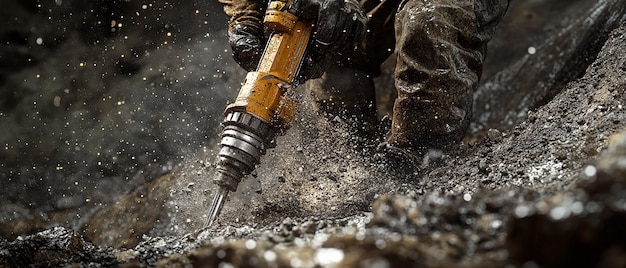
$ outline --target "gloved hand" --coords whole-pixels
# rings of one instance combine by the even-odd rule
[[[247,71],[253,71],[257,66],[261,58],[266,41],[265,35],[263,29],[263,25],[251,26],[253,25],[239,24],[235,23],[229,30],[229,41],[233,54],[233,58],[239,65]]]
[[[303,69],[298,77],[301,81],[321,76],[323,68],[320,64],[324,55],[338,53],[354,49],[361,41],[365,33],[367,18],[364,11],[355,0],[300,0],[297,15],[301,20],[317,21],[309,53],[304,60]],[[249,21],[245,24],[234,21],[229,30],[229,42],[233,52],[233,57],[238,64],[248,71],[253,71],[258,64],[267,40],[259,19],[259,23],[253,24]]]
[[[301,0],[297,15],[300,19],[317,21],[315,30],[313,36],[312,48],[314,53],[319,54],[340,52],[346,50],[352,50],[361,42],[365,34],[367,19],[365,12],[356,0]]]

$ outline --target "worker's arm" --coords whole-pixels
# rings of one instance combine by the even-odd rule
[[[236,62],[242,67],[248,71],[252,71],[256,66],[260,59],[266,40],[263,25],[263,18],[268,1],[248,0],[219,0],[224,6],[224,11],[230,18],[228,26],[229,42],[233,52],[233,56]]]
[[[320,59],[323,54],[341,53],[347,50],[354,49],[364,36],[367,19],[364,11],[355,0],[300,0],[297,15],[301,19],[315,23],[312,46],[304,63],[305,69]],[[249,71],[254,70],[260,59],[266,40],[262,22],[267,2],[252,0],[219,0],[223,3],[226,14],[230,16],[229,27],[229,40],[233,53],[234,59],[245,69]],[[315,75],[308,74],[308,79]],[[314,73],[311,69],[307,72]]]
[[[264,27],[262,23],[264,14],[266,9],[267,1],[260,0],[219,0],[219,2],[223,4],[224,10],[226,14],[230,18],[229,23],[229,30],[230,32],[235,25],[244,25],[252,27],[260,28]]]

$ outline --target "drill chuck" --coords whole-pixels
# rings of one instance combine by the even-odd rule
[[[214,181],[219,185],[232,191],[236,191],[238,185],[244,176],[250,174],[255,167],[260,161],[261,156],[265,154],[267,148],[274,148],[276,135],[268,123],[250,113],[234,111],[227,114],[223,123],[223,127],[221,143],[221,149],[218,155],[218,161],[217,166],[218,174]]]

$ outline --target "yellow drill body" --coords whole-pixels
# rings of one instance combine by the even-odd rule
[[[263,119],[268,123],[278,122],[280,127],[289,125],[294,119],[296,106],[292,99],[285,95],[285,90],[293,83],[301,64],[312,30],[312,24],[300,21],[295,15],[289,12],[291,2],[271,1],[264,17],[264,24],[272,32],[256,71],[248,73],[239,94],[234,103],[228,106],[225,113],[234,110],[244,110]]]
[[[238,185],[242,178],[253,170],[266,150],[273,147],[276,134],[282,134],[294,120],[296,104],[289,91],[294,85],[295,79],[299,72],[312,31],[314,24],[301,21],[296,17],[292,0],[279,1],[275,0],[269,3],[264,19],[264,24],[271,34],[256,71],[249,72],[234,103],[227,106],[223,123],[221,147],[217,166],[218,174],[214,181],[220,188],[212,203],[207,224],[211,225],[219,214],[229,191],[236,191]]]

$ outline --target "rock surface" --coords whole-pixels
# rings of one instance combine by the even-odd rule
[[[600,1],[576,1],[557,10],[565,9],[569,12],[561,12],[547,18],[553,20],[559,17],[560,21],[554,21],[550,26],[560,23],[566,24],[549,31],[549,35],[544,36],[545,40],[537,40],[529,37],[526,42],[526,47],[521,47],[519,43],[511,44],[517,47],[517,51],[528,51],[516,62],[512,63],[493,75],[484,77],[479,88],[474,96],[474,106],[477,117],[472,124],[472,131],[484,131],[490,128],[509,129],[527,119],[529,111],[545,104],[558,94],[566,83],[582,76],[606,40],[608,33],[618,25],[626,12],[626,8],[621,1],[609,0]],[[503,63],[496,61],[492,62],[488,59],[487,63],[486,76],[493,72],[490,68],[498,68]],[[511,29],[508,34],[524,34],[532,36],[531,32],[520,32],[516,29]],[[528,13],[531,22],[536,19],[537,14]],[[498,45],[498,40],[492,45]],[[541,12],[550,12],[548,9]]]
[[[2,233],[10,240],[0,240],[0,266],[62,266],[67,265],[100,266],[126,265],[131,266],[307,266],[340,267],[363,266],[388,267],[475,267],[516,265],[567,266],[577,265],[618,267],[624,266],[625,184],[626,113],[623,102],[626,97],[626,58],[620,57],[626,49],[626,22],[623,1],[598,1],[609,6],[607,16],[589,17],[587,21],[607,31],[596,31],[601,48],[596,56],[592,46],[576,46],[590,53],[584,60],[591,62],[582,76],[568,83],[545,104],[529,113],[528,119],[510,130],[488,129],[485,138],[465,145],[451,156],[435,152],[427,154],[419,169],[409,172],[399,170],[381,160],[373,142],[366,142],[349,134],[342,117],[322,118],[304,96],[299,118],[287,135],[279,138],[279,146],[267,154],[255,174],[247,178],[229,200],[218,225],[204,229],[206,201],[215,191],[209,180],[213,173],[212,158],[216,154],[214,144],[184,144],[198,149],[173,164],[161,163],[156,171],[116,173],[106,182],[95,180],[60,180],[62,174],[48,177],[45,162],[32,171],[32,166],[2,163],[2,175],[11,182],[2,193]],[[33,85],[31,80],[20,80],[45,68],[63,53],[20,70],[5,72],[3,88],[17,83],[27,87]],[[179,52],[170,46],[159,46],[148,54],[171,58]],[[20,120],[19,109],[4,105],[1,120]],[[131,88],[148,88],[137,84],[143,75],[118,78]],[[95,166],[93,155],[60,151],[56,155],[68,154]],[[57,186],[50,191],[51,201],[37,194],[48,184]],[[8,142],[17,142],[10,135],[27,136],[30,130],[17,129],[21,134],[3,133]],[[4,148],[9,159],[25,159],[17,151]],[[166,87],[170,94],[166,99],[185,83],[181,80]],[[205,47],[204,43],[182,45],[187,52]],[[107,129],[115,140],[130,134]],[[33,234],[33,230],[43,229],[61,224],[79,231],[63,228],[52,228]],[[154,2],[152,7],[173,11],[172,7]],[[26,94],[19,103],[42,97]],[[131,116],[122,106],[110,111]],[[175,110],[167,108],[155,111],[173,115]],[[147,81],[160,81],[160,75],[146,77]],[[45,123],[53,125],[64,121],[53,118]],[[25,12],[31,12],[26,2],[19,2]],[[164,155],[178,155],[167,149],[159,150]],[[80,111],[72,109],[58,112],[63,115]],[[187,78],[193,74],[182,71],[179,78]],[[50,151],[31,149],[38,154],[44,155]],[[137,107],[155,104],[137,101]],[[611,29],[605,21],[614,21],[615,29]],[[138,122],[122,120],[127,127]],[[159,90],[159,86],[150,86],[148,92]],[[119,146],[99,140],[104,146]],[[181,10],[194,10],[189,6],[180,6]],[[71,135],[71,129],[57,135]],[[20,143],[17,149],[33,145]],[[63,169],[70,174],[88,175]],[[196,102],[182,101],[185,107]],[[112,39],[124,38],[112,33]]]

